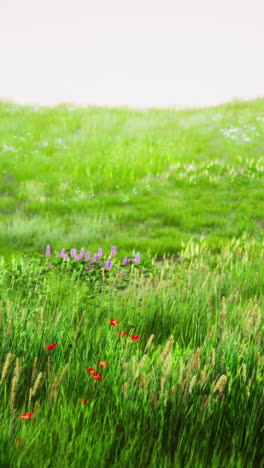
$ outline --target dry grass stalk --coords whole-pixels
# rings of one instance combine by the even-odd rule
[[[15,406],[15,400],[16,388],[18,379],[15,375],[12,380],[11,387],[11,409],[13,410]]]
[[[139,361],[138,369],[140,370],[143,366],[146,360],[148,360],[147,354],[144,354],[140,362]]]
[[[197,378],[196,375],[194,375],[191,380],[189,387],[189,394],[192,394],[193,389],[196,383]]]
[[[215,365],[216,357],[215,350],[216,349],[212,348],[211,355],[211,359],[212,367],[216,366]]]
[[[126,376],[128,369],[128,364],[126,361],[123,365],[123,371],[125,376]]]
[[[26,309],[24,308],[22,309],[21,320],[20,318],[21,323],[23,323],[25,318],[26,313]]]
[[[176,390],[176,386],[173,386],[171,389],[172,397],[173,402],[175,399]]]
[[[137,366],[137,358],[134,354],[132,357],[132,373],[135,374]]]
[[[167,389],[164,393],[164,406],[166,406],[168,398],[168,393]]]
[[[201,372],[199,381],[200,387],[201,390],[206,384],[208,380],[207,373],[208,366],[206,365],[202,371]]]
[[[242,363],[242,376],[245,383],[247,376],[246,364],[244,363]]]
[[[19,378],[20,372],[19,358],[16,358],[16,365],[14,370],[13,377],[11,385],[11,409],[14,409],[15,405],[15,399],[17,383]]]
[[[58,377],[55,377],[53,381],[53,382],[50,395],[50,401],[52,401],[53,400],[56,393],[58,382]]]
[[[9,320],[7,327],[6,333],[4,338],[7,339],[11,331],[12,327],[12,320]]]
[[[29,393],[28,406],[32,405],[31,404],[32,394],[32,388],[30,388]]]
[[[15,355],[11,353],[8,353],[4,364],[3,366],[2,373],[1,377],[0,384],[4,381],[7,375],[10,365],[10,359]]]
[[[163,393],[164,392],[164,388],[165,378],[166,377],[162,376],[160,382],[160,393]]]
[[[60,384],[60,383],[64,377],[67,371],[69,365],[67,362],[63,369],[61,374],[58,380],[58,384]]]
[[[195,353],[195,357],[194,366],[197,371],[200,369],[200,348],[198,347]]]
[[[188,382],[187,378],[185,378],[182,385],[182,395],[186,395],[187,388]]]
[[[44,373],[40,372],[37,377],[32,390],[32,396],[35,396],[36,393],[38,388],[40,385],[41,379],[42,381],[43,374]]]
[[[31,381],[32,383],[35,378],[37,368],[38,358],[39,357],[35,357],[33,364],[32,374],[31,379]]]
[[[227,383],[227,379],[226,375],[222,375],[218,380],[213,389],[213,393],[214,393],[218,390],[220,394],[222,394],[224,390]]]
[[[172,357],[171,353],[169,353],[165,360],[164,368],[165,374],[165,379],[169,378],[169,377],[171,373],[172,365]]]
[[[37,412],[39,408],[39,404],[38,401],[36,401],[34,407],[33,411],[32,418],[35,418]]]
[[[227,314],[226,307],[225,296],[223,296],[222,299],[221,304],[222,302],[222,306],[220,314],[220,318],[224,323],[226,320]]]
[[[174,339],[173,335],[171,335],[165,346],[165,347],[163,351],[160,355],[158,360],[158,364],[166,358],[170,351],[173,343]]]
[[[130,377],[127,381],[128,382],[125,382],[123,391],[124,393],[124,398],[128,397],[127,396],[127,393],[128,387],[130,383],[130,379],[131,381]]]
[[[149,339],[146,345],[144,352],[145,353],[149,350],[153,341],[155,336],[153,335],[155,334],[152,334]]]

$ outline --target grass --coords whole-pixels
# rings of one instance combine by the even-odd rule
[[[1,194],[0,341],[0,411],[1,417],[0,466],[57,468],[66,467],[128,467],[247,468],[264,467],[263,434],[264,409],[263,300],[264,280],[263,203],[263,98],[246,103],[236,102],[214,108],[180,112],[165,110],[132,111],[128,109],[75,109],[63,105],[55,109],[22,107],[2,103],[0,107]],[[87,272],[88,262],[56,258],[57,250],[84,247],[93,253],[101,246],[104,250],[102,267],[97,263]],[[112,245],[118,246],[111,271],[104,271],[103,266]],[[122,265],[124,256],[133,257],[139,250],[142,256],[139,264]],[[46,244],[51,244],[51,257],[45,257]],[[87,370],[93,368],[102,380]],[[29,412],[29,419],[20,419]]]
[[[128,109],[75,108],[64,105],[53,109],[45,108],[20,107],[4,103],[0,104],[0,149],[1,159],[0,192],[1,196],[0,253],[5,256],[17,252],[43,252],[43,246],[49,243],[58,249],[63,245],[68,248],[77,243],[96,247],[101,243],[108,247],[115,243],[124,253],[133,248],[159,256],[180,251],[182,241],[199,240],[201,236],[217,246],[234,237],[238,238],[245,232],[257,238],[262,238],[264,186],[263,131],[264,127],[263,98],[248,102],[236,102],[208,109],[179,111],[154,109],[137,111]]]

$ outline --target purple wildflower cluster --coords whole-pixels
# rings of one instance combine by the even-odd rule
[[[103,248],[99,248],[97,253],[95,253],[91,258],[91,252],[87,251],[83,248],[81,248],[79,253],[77,253],[77,249],[73,247],[70,251],[70,254],[66,253],[66,249],[64,247],[61,251],[56,253],[56,257],[62,258],[64,262],[68,262],[72,259],[76,262],[83,261],[88,263],[90,265],[86,271],[92,270],[94,264],[102,265],[100,261],[103,257]],[[104,264],[104,271],[109,271],[113,268],[113,263],[112,259],[116,256],[117,249],[116,246],[112,246],[111,249],[110,255],[107,260]],[[122,265],[126,265],[129,263],[133,263],[137,265],[140,263],[140,253],[137,253],[134,258],[124,257]],[[46,250],[46,256],[47,258],[51,256],[51,249],[50,245],[47,245]],[[124,273],[122,269],[122,275],[124,278]]]

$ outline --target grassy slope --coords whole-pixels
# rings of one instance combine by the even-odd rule
[[[62,106],[55,109],[20,107],[4,104],[0,105],[0,151],[1,157],[0,190],[1,198],[0,253],[6,256],[9,252],[42,251],[48,242],[55,249],[75,247],[97,248],[99,244],[110,247],[113,243],[129,254],[133,248],[159,255],[179,252],[182,241],[204,237],[217,246],[227,239],[240,236],[245,232],[258,239],[263,238],[264,162],[264,127],[263,98],[248,102],[236,102],[208,109],[179,111],[157,110],[102,109],[98,108],[78,109]],[[240,130],[225,135],[222,130],[231,128]]]
[[[263,103],[262,99],[246,103],[235,103],[211,109],[179,112],[160,110],[143,111],[90,109],[31,109],[2,104],[0,126],[2,151],[0,180],[1,252],[5,257],[0,268],[0,414],[1,421],[0,466],[56,468],[100,467],[129,468],[149,466],[153,468],[247,468],[264,467],[263,436],[264,381],[263,328],[264,253],[263,248]],[[64,247],[84,247],[90,250],[117,245],[119,258],[135,249],[142,253],[142,264],[135,268],[129,281],[118,276],[119,266],[102,280],[101,273],[90,284],[78,276],[79,263],[72,262],[74,271],[66,276],[67,264],[44,270],[45,258],[43,253],[48,242],[54,250]],[[181,254],[177,262],[158,264],[148,261],[147,250],[152,254]],[[244,128],[234,139],[223,135],[219,130],[230,127]],[[102,374],[102,381],[95,380],[85,370],[92,367]],[[30,393],[40,372],[43,376],[34,396]],[[155,337],[145,359],[141,362],[149,337]],[[34,411],[34,419],[20,420],[22,413]],[[23,252],[36,252],[35,259],[23,258]],[[170,349],[164,350],[171,334],[175,338]],[[117,328],[108,323],[112,317],[120,323]],[[216,385],[222,375],[226,385],[222,388]],[[54,350],[48,351],[45,346],[52,343],[58,344]],[[12,254],[17,252],[18,260],[10,262]],[[107,361],[108,367],[99,367],[99,361]],[[129,334],[120,338],[115,329]],[[11,353],[9,365],[5,367],[7,353]],[[181,250],[181,241],[192,240]],[[133,334],[139,334],[139,341],[131,340]],[[46,264],[60,262],[52,257]],[[35,357],[38,366],[33,373]],[[59,379],[66,365],[65,376]],[[88,399],[86,404],[77,398]]]

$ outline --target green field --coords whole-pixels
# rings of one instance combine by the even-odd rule
[[[52,109],[0,103],[0,410],[1,417],[0,467],[87,468],[107,467],[196,468],[264,468],[264,341],[263,337],[264,275],[264,102],[262,98],[247,102],[236,102],[205,109],[185,110],[76,108],[65,104]],[[57,257],[62,248],[69,254],[71,248],[90,250],[91,260]],[[118,247],[109,272],[104,266],[112,246]],[[103,257],[89,264],[98,248],[103,248]],[[140,262],[124,264],[124,257],[134,258],[140,252]],[[51,256],[45,256],[47,243],[51,246]],[[31,416],[27,419],[20,419],[25,412]]]

